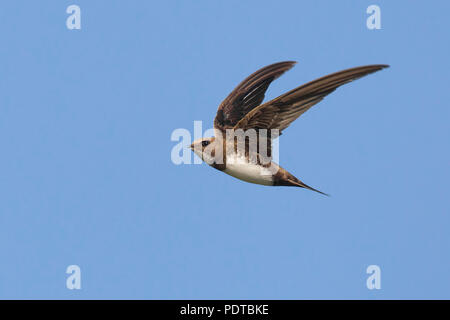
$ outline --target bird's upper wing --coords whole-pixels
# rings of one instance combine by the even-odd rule
[[[280,76],[292,67],[297,62],[291,61],[286,61],[269,65],[255,72],[240,83],[219,106],[214,122],[214,128],[223,132],[227,129],[231,129],[247,114],[262,103],[265,93],[271,82]]]
[[[245,130],[250,129],[278,129],[280,133],[302,114],[340,86],[369,74],[380,70],[389,66],[387,65],[368,65],[345,70],[325,76],[305,84],[282,95],[253,109],[244,116],[236,125],[234,129],[241,129]]]

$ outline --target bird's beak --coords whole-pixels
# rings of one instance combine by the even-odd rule
[[[194,147],[192,143],[189,147],[191,149],[191,151]]]

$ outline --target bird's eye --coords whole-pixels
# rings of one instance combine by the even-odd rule
[[[204,147],[208,146],[210,142],[206,140],[204,141],[202,141],[202,146]]]

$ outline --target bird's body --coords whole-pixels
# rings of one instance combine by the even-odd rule
[[[272,64],[259,70],[240,83],[220,105],[214,120],[215,137],[200,139],[191,144],[191,148],[198,156],[211,166],[238,179],[251,183],[270,186],[293,186],[305,188],[322,193],[302,182],[272,160],[272,141],[298,117],[338,87],[344,84],[387,67],[387,65],[371,65],[344,70],[315,80],[290,91],[268,102],[261,104],[264,98],[264,94],[271,82],[293,66],[296,62],[289,61]]]
[[[273,175],[271,171],[264,167],[260,165],[254,164],[245,160],[243,157],[239,159],[234,163],[229,163],[223,171],[227,174],[244,181],[256,184],[265,185],[273,185]]]

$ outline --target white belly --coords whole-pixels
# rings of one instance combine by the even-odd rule
[[[235,161],[230,163],[227,159],[226,170],[225,168],[224,172],[234,177],[247,182],[264,185],[273,185],[273,176],[272,171],[261,166],[244,161]]]

